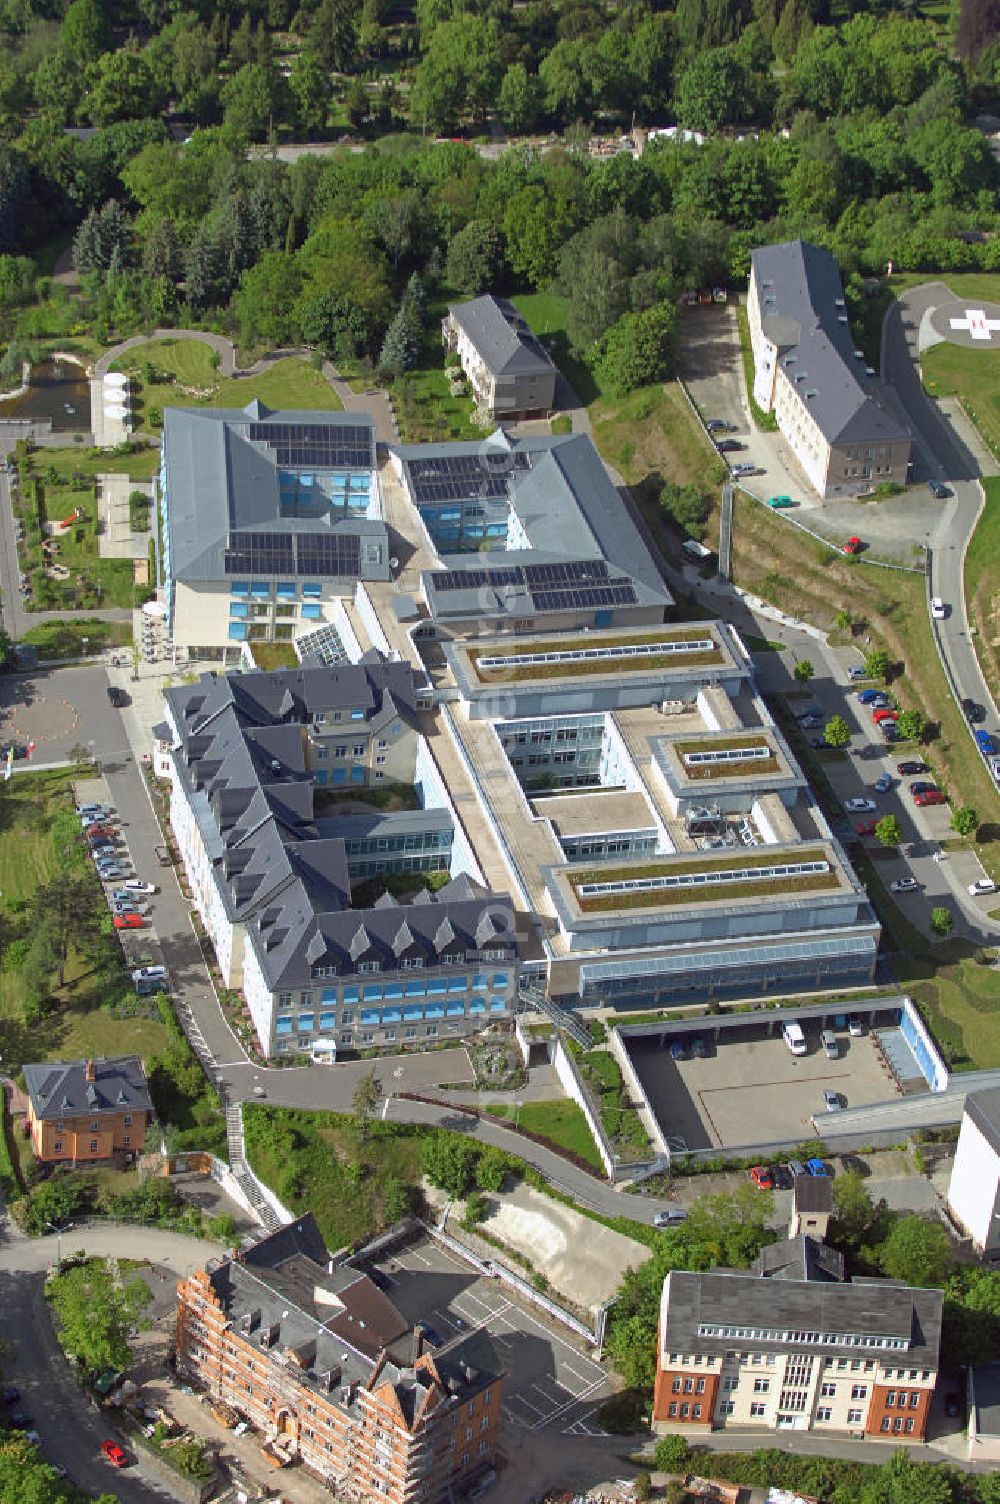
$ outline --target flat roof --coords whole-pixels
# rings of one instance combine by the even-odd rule
[[[801,784],[805,781],[780,734],[767,728],[752,727],[745,730],[706,731],[695,735],[680,733],[657,736],[653,744],[653,756],[671,791],[708,798],[715,787],[741,785],[770,789]]]
[[[559,836],[569,836],[652,829],[656,827],[656,819],[645,797],[641,793],[616,791],[605,793],[590,790],[576,794],[555,795],[534,799],[536,813],[551,820]]]

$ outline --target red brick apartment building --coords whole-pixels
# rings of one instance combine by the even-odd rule
[[[34,1153],[39,1162],[78,1165],[120,1157],[134,1157],[142,1152],[147,1128],[154,1118],[153,1106],[142,1064],[137,1056],[24,1065],[24,1076],[28,1099],[27,1121]]]
[[[940,1290],[917,1289],[883,1280],[846,1280],[842,1256],[806,1234],[763,1249],[753,1271],[671,1272],[665,1279],[661,1301],[653,1416],[658,1429],[791,1429],[909,1441],[924,1441],[929,1409],[937,1376],[943,1297]]]
[[[365,1274],[345,1265],[334,1266],[311,1213],[235,1256],[211,1263],[178,1286],[176,1348],[178,1372],[249,1419],[272,1454],[301,1463],[339,1494],[369,1504],[431,1504],[447,1498],[492,1464],[500,1418],[502,1375],[491,1340],[483,1332],[457,1338],[434,1352],[424,1351],[420,1327],[411,1330],[396,1307]]]

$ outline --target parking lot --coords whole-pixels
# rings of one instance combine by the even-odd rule
[[[763,1027],[749,1027],[735,1038],[723,1036],[724,1043],[710,1045],[707,1058],[674,1060],[657,1038],[628,1040],[629,1053],[655,1115],[668,1138],[690,1148],[795,1142],[814,1135],[813,1114],[825,1115],[824,1090],[838,1092],[842,1105],[854,1107],[892,1097],[894,1089],[878,1059],[871,1035],[851,1039],[845,1030],[836,1031],[840,1058],[829,1059],[819,1042],[819,1025],[805,1024],[808,1054],[793,1057],[779,1032],[768,1037]]]
[[[428,1237],[422,1238],[378,1259],[373,1266],[385,1279],[387,1294],[410,1323],[418,1321],[444,1345],[459,1336],[487,1332],[500,1360],[517,1380],[504,1387],[503,1413],[508,1425],[529,1430],[553,1429],[571,1434],[602,1434],[594,1415],[613,1388],[604,1369],[585,1354],[583,1343],[513,1300],[507,1285],[485,1276]]]

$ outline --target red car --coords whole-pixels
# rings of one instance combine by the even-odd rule
[[[101,836],[116,837],[117,833],[115,827],[107,823],[96,822],[86,827],[84,834],[89,838],[97,836]]]
[[[774,1179],[770,1167],[757,1165],[749,1169],[748,1174],[751,1181],[759,1190],[770,1190],[774,1188]]]
[[[875,710],[872,715],[873,723],[880,725],[887,721],[897,721],[899,714],[897,710],[890,708],[883,707]]]
[[[101,1450],[106,1459],[116,1468],[123,1468],[129,1465],[130,1459],[129,1454],[118,1444],[108,1438],[101,1443]]]
[[[857,823],[855,827],[856,833],[861,836],[867,836],[874,835],[877,821],[873,820],[866,821]]]
[[[140,928],[144,926],[145,921],[143,917],[137,913],[115,914],[113,921],[114,927],[119,930]]]
[[[943,805],[947,802],[944,794],[939,790],[934,790],[918,794],[914,797],[914,804],[921,807]]]
[[[862,540],[856,536],[851,536],[843,546],[843,553],[850,555],[855,555],[859,553],[862,547]]]

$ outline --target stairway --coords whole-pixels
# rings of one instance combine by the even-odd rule
[[[255,1178],[250,1172],[245,1159],[241,1104],[235,1103],[226,1107],[227,1143],[231,1169],[236,1180],[261,1224],[268,1231],[276,1230],[282,1223],[270,1204],[262,1194]]]
[[[519,988],[519,1000],[523,1007],[537,1010],[547,1017],[554,1026],[568,1035],[583,1049],[590,1049],[594,1043],[589,1032],[581,1021],[571,1010],[565,1009],[534,987],[522,979]]]

